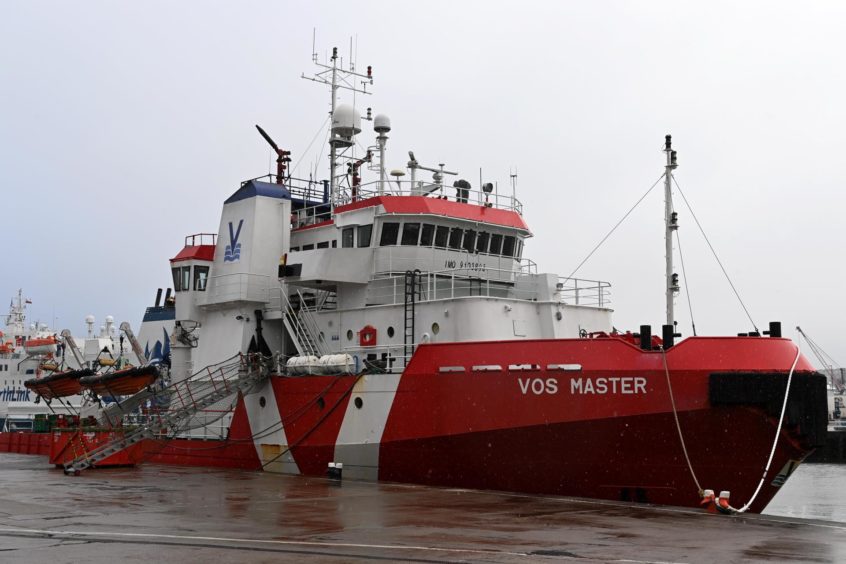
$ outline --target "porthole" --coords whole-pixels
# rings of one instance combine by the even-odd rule
[[[436,322],[434,322],[431,327],[431,329],[432,333],[436,335],[439,333],[440,329],[440,327],[438,323]]]
[[[259,400],[259,404],[261,408],[264,408],[266,405],[266,398],[263,396],[261,396]]]
[[[363,401],[361,397],[356,397],[354,401],[354,404],[357,409],[361,409],[363,406]]]
[[[395,333],[395,331],[393,327],[388,327],[387,332],[387,334],[389,338],[393,338]]]
[[[354,332],[351,330],[347,330],[346,335],[346,337],[348,341],[352,341],[352,340],[354,336]]]

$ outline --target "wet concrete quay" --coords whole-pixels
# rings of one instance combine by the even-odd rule
[[[691,510],[585,500],[348,481],[339,485],[329,480],[251,472],[145,465],[135,468],[90,470],[71,478],[47,465],[45,457],[0,453],[0,561],[5,563],[120,562],[332,562],[345,561],[474,562],[575,561],[588,562],[841,562],[846,561],[846,523],[754,515],[729,517]]]

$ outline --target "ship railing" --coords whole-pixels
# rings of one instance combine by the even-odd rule
[[[560,302],[570,305],[594,307],[604,308],[610,306],[611,301],[610,296],[611,283],[597,280],[591,280],[563,277],[559,277],[556,289],[556,293],[559,297]]]
[[[458,268],[421,273],[420,289],[417,301],[422,302],[470,297],[500,298],[521,301],[537,301],[542,298],[537,287],[515,283],[517,273],[511,270],[487,269],[482,278],[479,272],[463,268]],[[610,283],[596,280],[570,279],[559,278],[554,289],[548,289],[547,300],[568,305],[605,308],[610,306]],[[405,303],[405,276],[403,272],[374,277],[368,289],[368,304],[396,305]]]
[[[412,354],[406,354],[404,344],[379,345],[368,346],[364,347],[360,346],[348,346],[341,349],[342,353],[348,354],[355,359],[362,359],[369,355],[376,355],[378,360],[374,361],[368,361],[360,360],[367,371],[367,362],[371,362],[374,367],[378,370],[384,370],[385,373],[402,373],[410,360],[419,343],[416,342],[412,344]]]
[[[456,188],[450,186],[428,183],[424,181],[396,180],[386,181],[382,191],[380,181],[376,180],[358,185],[354,194],[349,186],[338,187],[338,194],[334,202],[335,207],[382,196],[423,196],[435,199],[441,199],[502,210],[513,211],[522,216],[524,206],[513,194],[502,194],[495,190],[490,193],[472,189],[460,191]],[[300,205],[293,213],[293,228],[303,227],[331,219],[328,188],[324,183],[295,178],[286,178],[283,186]],[[276,175],[266,175],[250,180],[257,180],[275,183]]]

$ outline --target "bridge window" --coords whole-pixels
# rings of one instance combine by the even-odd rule
[[[393,222],[385,222],[382,226],[380,246],[396,245],[399,232],[399,223]]]
[[[329,242],[327,241],[323,242],[319,242],[317,243],[317,247],[318,249],[325,248],[329,248]]]
[[[187,291],[191,289],[191,266],[186,266],[184,267],[178,267],[172,268],[172,272],[174,285],[174,289],[176,292],[183,291]]]
[[[354,241],[355,227],[349,227],[342,230],[342,248],[352,248],[354,245]]]
[[[490,234],[486,232],[479,232],[476,243],[476,253],[486,253],[489,241]]]
[[[194,290],[199,291],[205,291],[206,289],[208,279],[209,267],[207,266],[194,266]]]
[[[302,246],[302,250],[305,251],[314,250],[315,246],[314,244],[306,244]]]
[[[418,244],[420,227],[420,223],[404,223],[401,244],[404,245],[412,245],[416,246]]]
[[[291,247],[290,250],[292,252],[299,252],[300,250],[301,249],[297,246],[295,247]]]
[[[463,232],[463,229],[456,227],[450,229],[449,244],[449,248],[457,250],[461,248],[461,244]]]
[[[365,248],[370,246],[371,242],[373,224],[369,224],[365,225],[358,226],[357,231],[357,236],[358,240],[357,245],[360,248]]]
[[[475,249],[476,239],[476,230],[467,230],[465,231],[463,243],[463,249],[470,253],[473,253]]]
[[[434,246],[438,248],[446,248],[449,236],[449,228],[445,226],[437,226],[435,235],[435,239]]]
[[[491,234],[490,243],[489,254],[493,255],[497,255],[501,254],[503,236],[500,234],[493,233],[495,234]]]
[[[423,224],[421,229],[420,244],[421,246],[428,247],[432,246],[433,240],[434,238],[435,226],[431,224]]]
[[[513,257],[515,249],[515,236],[506,236],[503,241],[502,255],[506,257]]]

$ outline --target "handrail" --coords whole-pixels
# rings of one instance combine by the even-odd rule
[[[515,270],[488,268],[484,278],[472,270],[464,268],[455,268],[421,273],[421,289],[419,301],[423,302],[468,297],[491,297],[521,301],[538,301],[538,291],[532,288],[522,289],[515,281],[524,274]],[[554,289],[550,288],[550,301],[577,306],[607,308],[610,304],[610,290],[611,286],[610,282],[559,277]],[[402,286],[404,274],[394,273],[374,277],[368,295],[381,303],[396,305],[403,300]],[[499,279],[491,274],[502,274]],[[380,288],[379,282],[383,282]]]
[[[308,333],[314,344],[319,357],[320,356],[328,353],[324,344],[320,339],[321,332],[318,325],[306,303],[303,295],[299,289],[296,291],[300,301],[300,316],[303,320],[304,328]]]

